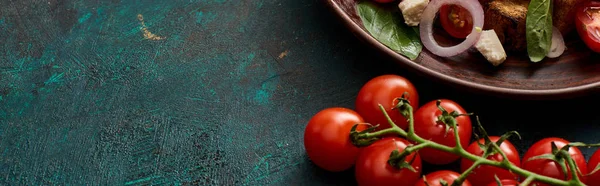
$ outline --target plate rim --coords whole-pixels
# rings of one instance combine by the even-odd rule
[[[333,0],[325,0],[330,9],[336,14],[339,19],[342,19],[343,24],[356,36],[379,51],[384,53],[389,57],[393,58],[396,62],[412,71],[443,82],[452,86],[467,88],[472,92],[501,97],[521,99],[549,99],[572,98],[584,96],[600,90],[600,81],[592,83],[570,87],[553,89],[538,89],[534,90],[530,89],[518,89],[493,86],[472,82],[438,72],[434,70],[425,67],[390,49],[378,41],[365,31],[347,15],[343,9]]]

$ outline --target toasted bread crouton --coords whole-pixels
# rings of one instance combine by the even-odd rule
[[[507,51],[526,51],[526,20],[527,12],[530,0],[479,0],[484,9],[484,14],[485,18],[484,29],[494,29]],[[565,35],[572,31],[574,26],[575,6],[582,1],[578,0],[554,0],[553,9],[553,25],[560,30],[561,34]]]
[[[525,30],[525,21],[526,19],[528,2],[523,2],[495,0],[497,1],[491,1],[487,4],[487,8],[485,10],[484,30],[494,29],[503,45],[507,51],[522,51],[526,49]]]

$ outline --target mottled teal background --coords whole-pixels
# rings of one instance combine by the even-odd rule
[[[274,183],[292,179],[310,181],[298,176],[310,168],[301,145],[303,125],[313,112],[325,106],[322,102],[345,103],[352,99],[352,92],[340,94],[341,89],[314,83],[327,76],[348,79],[339,83],[359,85],[348,72],[336,70],[347,65],[342,60],[332,61],[334,54],[350,52],[343,44],[333,43],[337,38],[322,34],[330,23],[320,21],[327,15],[320,1],[268,1],[264,0],[230,1],[225,0],[175,1],[31,1],[3,0],[1,4],[0,31],[1,44],[0,67],[0,141],[0,183],[9,185],[68,184],[134,185],[143,183],[236,185]],[[163,38],[159,40],[145,40],[138,14],[142,15],[147,30]]]
[[[314,166],[305,155],[302,142],[304,126],[313,114],[326,107],[340,106],[353,108],[356,93],[365,82],[374,76],[389,73],[399,74],[414,80],[424,102],[439,98],[449,98],[459,101],[467,110],[478,113],[492,134],[500,134],[509,130],[519,130],[523,134],[524,142],[514,142],[522,149],[541,137],[554,135],[585,142],[597,141],[599,117],[593,109],[585,109],[579,106],[599,104],[598,98],[590,97],[573,100],[542,102],[509,101],[455,90],[400,68],[361,43],[346,29],[320,0],[166,0],[162,1],[120,0],[21,0],[0,0],[0,185],[355,185],[352,170],[341,173],[328,173]],[[144,29],[160,38],[144,38]],[[594,149],[586,149],[586,155]],[[426,167],[431,170],[441,167]]]

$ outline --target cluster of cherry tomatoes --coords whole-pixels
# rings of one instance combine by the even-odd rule
[[[391,135],[381,139],[368,146],[359,148],[351,143],[349,136],[352,127],[357,123],[357,131],[364,130],[375,124],[380,124],[379,130],[391,127],[379,107],[379,103],[385,108],[391,119],[402,129],[406,130],[408,126],[407,119],[396,110],[392,110],[395,99],[407,92],[410,105],[414,108],[414,132],[422,138],[451,147],[456,146],[453,128],[446,129],[447,125],[437,119],[443,113],[437,106],[436,101],[431,101],[419,106],[419,96],[417,90],[410,81],[403,77],[395,75],[383,75],[374,78],[367,82],[358,93],[355,104],[355,110],[339,107],[327,108],[316,113],[309,121],[305,129],[304,138],[304,144],[306,152],[311,161],[319,167],[328,171],[337,172],[354,168],[356,181],[360,185],[433,186],[440,185],[440,179],[450,184],[474,163],[459,156],[434,149],[424,148],[406,158],[406,162],[411,164],[414,170],[395,168],[388,164],[390,153],[394,150],[402,151],[413,143],[403,138]],[[569,143],[566,139],[550,137],[538,141],[530,147],[521,159],[517,150],[513,144],[507,140],[500,144],[500,148],[513,165],[538,174],[565,180],[566,174],[570,180],[569,171],[565,174],[555,160],[541,159],[530,160],[530,158],[552,152],[552,141],[559,149]],[[504,186],[518,185],[524,178],[508,170],[491,166],[483,165],[475,168],[462,186],[496,186],[496,176]],[[589,185],[600,185],[600,173],[588,174],[594,170],[600,161],[600,151],[595,152],[587,164],[584,156],[577,147],[570,147],[569,153],[581,172],[580,179]],[[469,153],[481,157],[484,153],[479,144],[484,144],[483,139],[471,142],[472,130],[471,118],[465,115],[456,117],[458,133],[462,147]],[[460,160],[460,170],[442,170],[422,175],[423,161],[433,165],[444,165]],[[452,100],[441,99],[441,106],[448,112],[454,111],[459,114],[468,114],[462,106]],[[498,153],[486,157],[491,160],[502,161],[503,157]],[[490,135],[490,140],[496,142],[500,137]],[[545,185],[533,182],[539,186]]]

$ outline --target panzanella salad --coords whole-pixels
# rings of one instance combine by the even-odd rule
[[[497,66],[503,63],[507,57],[507,53],[518,55],[522,53],[528,55],[531,62],[539,62],[546,58],[553,58],[560,57],[567,49],[563,36],[576,29],[581,40],[593,51],[600,53],[600,1],[590,0],[363,0],[357,4],[357,11],[367,31],[376,39],[391,49],[413,60],[418,57],[423,47],[435,55],[442,57],[450,57],[458,55],[474,48],[493,65]],[[434,36],[435,27],[441,27],[449,36],[461,41],[457,44],[448,46],[438,43]]]

